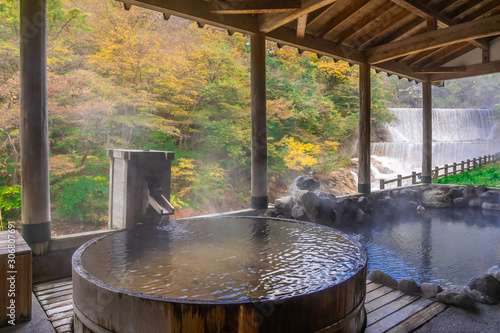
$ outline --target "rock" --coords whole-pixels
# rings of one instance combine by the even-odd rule
[[[303,208],[299,205],[295,205],[292,209],[291,212],[291,216],[296,219],[298,220],[302,220],[306,221],[307,220],[307,216]]]
[[[265,214],[266,217],[270,217],[274,218],[280,216],[278,215],[282,215],[276,210],[272,209],[268,209]]]
[[[482,203],[481,199],[476,197],[477,198],[472,198],[469,202],[469,207],[474,208],[480,208],[482,207]]]
[[[471,294],[471,296],[474,300],[476,302],[489,305],[493,305],[497,304],[497,302],[491,298],[483,294],[477,290],[472,290],[470,294]]]
[[[321,198],[316,213],[312,220],[313,222],[321,224],[328,225],[334,223],[336,220],[336,214],[331,200],[326,198]]]
[[[362,209],[363,211],[368,212],[370,210],[370,206],[369,205],[366,197],[364,196],[360,196],[357,201],[357,203],[358,207]]]
[[[479,194],[479,197],[483,202],[488,203],[493,203],[491,204],[499,203],[499,201],[500,193],[495,191],[487,191]]]
[[[299,190],[314,191],[319,189],[320,185],[314,178],[307,176],[302,175],[302,176],[297,177],[292,183],[289,189],[289,193],[292,197],[296,197],[296,192]]]
[[[398,289],[402,290],[403,291],[415,294],[420,294],[421,290],[419,286],[413,279],[409,278],[404,278],[399,281],[398,285]]]
[[[421,293],[423,297],[428,298],[432,298],[436,297],[439,293],[443,291],[442,287],[439,285],[432,283],[422,283],[420,286]]]
[[[454,199],[458,198],[463,197],[463,193],[462,189],[458,188],[451,188],[448,192],[447,194],[453,199]]]
[[[295,203],[294,199],[290,196],[286,196],[275,200],[274,205],[276,210],[282,213],[286,213],[291,211]]]
[[[422,204],[426,207],[444,208],[451,207],[451,203],[452,203],[450,196],[446,195],[448,194],[441,190],[429,190],[422,193]]]
[[[453,199],[453,203],[455,207],[461,207],[459,208],[467,207],[469,203],[469,202],[466,198],[462,197],[458,197],[458,198]]]
[[[470,281],[468,285],[471,290],[477,290],[483,294],[497,301],[500,301],[500,281],[496,279],[493,275],[486,274],[481,276],[474,278]]]
[[[355,215],[354,219],[354,223],[361,223],[365,222],[366,218],[366,214],[365,213],[362,209],[358,208]]]
[[[372,281],[373,282],[381,284],[387,286],[395,288],[399,287],[398,286],[398,281],[389,275],[383,272],[378,269],[373,269],[368,276],[368,279]]]
[[[425,207],[421,206],[423,205],[418,205],[416,209],[418,213],[422,213],[425,212]]]
[[[304,209],[305,212],[309,218],[310,221],[314,221],[315,216],[316,217],[321,200],[316,194],[310,191],[305,191],[305,193],[304,194],[302,190],[300,196],[297,197],[297,203],[301,205]]]
[[[486,186],[482,185],[478,185],[476,188],[476,193],[478,194],[488,191],[488,188]]]
[[[471,199],[477,197],[477,195],[476,188],[472,185],[468,185],[464,188],[463,192],[463,196],[469,199]]]
[[[436,297],[436,301],[465,308],[475,308],[475,301],[465,287],[452,287],[454,288],[447,289],[440,293]]]
[[[488,275],[489,274],[493,276],[498,280],[500,281],[500,266],[498,265],[494,265],[496,266],[492,266],[488,271]]]
[[[483,210],[484,209],[491,210],[496,210],[500,211],[500,204],[497,203],[493,203],[483,202],[481,206]]]

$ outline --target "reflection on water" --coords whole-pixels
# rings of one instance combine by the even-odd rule
[[[83,267],[92,275],[113,286],[142,293],[168,297],[223,301],[277,299],[313,292],[334,284],[336,280],[348,273],[360,261],[360,252],[356,244],[332,230],[311,225],[276,220],[244,218],[212,218],[175,221],[157,228],[143,227],[120,232],[104,238],[87,249],[82,256]]]
[[[397,279],[406,278],[413,278],[419,282],[431,282],[438,283],[444,286],[459,285],[466,285],[472,277],[485,274],[490,267],[500,263],[500,216],[498,212],[438,209],[428,209],[424,214],[403,216],[391,221],[371,221],[362,225],[341,227],[340,230],[351,235],[364,245],[368,253],[368,270],[377,268],[391,275]]]

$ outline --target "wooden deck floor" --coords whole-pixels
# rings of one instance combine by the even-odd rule
[[[381,285],[367,280],[367,290],[365,306],[367,313],[367,333],[384,332],[410,332],[419,327],[446,308],[444,304],[436,302]],[[73,316],[72,293],[72,283],[71,279],[66,279],[35,285],[33,288],[35,294],[45,311],[55,330],[59,333],[71,332],[71,321]]]

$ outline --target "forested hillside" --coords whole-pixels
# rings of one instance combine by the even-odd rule
[[[165,21],[162,14],[134,7],[126,12],[121,3],[110,0],[48,0],[48,67],[51,186],[54,221],[89,222],[98,226],[107,220],[109,163],[105,150],[111,148],[174,150],[172,201],[178,211],[189,213],[210,212],[248,207],[250,199],[250,96],[249,37],[236,33],[230,37],[224,30],[208,26],[199,29],[196,23],[173,17]],[[267,47],[267,76],[269,163],[271,185],[288,184],[296,175],[313,171],[319,173],[345,166],[351,153],[346,147],[356,139],[358,122],[358,96],[357,67],[306,52],[300,55],[295,49],[268,42]],[[20,192],[19,129],[19,8],[17,0],[0,0],[0,209],[4,219],[19,219]],[[375,73],[372,77],[372,124],[376,126],[391,119],[386,106],[418,106],[420,102],[420,86],[397,78]],[[465,106],[494,108],[499,102],[500,81],[497,75],[478,80],[461,80],[439,89],[435,106]],[[487,88],[487,93],[475,89],[479,84]]]

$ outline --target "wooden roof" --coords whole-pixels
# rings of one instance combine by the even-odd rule
[[[228,29],[229,34],[236,31],[248,34],[265,33],[268,40],[293,47],[357,64],[367,63],[377,70],[419,81],[439,81],[500,72],[500,0],[125,0],[125,8],[135,5],[163,12],[166,18],[173,15],[193,20],[202,25],[209,24]]]

